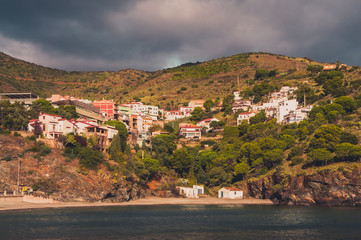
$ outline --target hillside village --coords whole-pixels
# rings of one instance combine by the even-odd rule
[[[147,147],[151,147],[151,141],[152,137],[160,134],[169,134],[169,132],[159,130],[155,131],[156,128],[163,129],[165,124],[169,123],[176,120],[189,118],[197,107],[205,111],[204,104],[206,100],[191,100],[187,106],[180,106],[178,110],[168,111],[161,109],[157,106],[147,105],[137,102],[117,104],[111,100],[90,101],[90,100],[66,96],[57,95],[53,95],[47,99],[56,109],[59,105],[74,105],[80,117],[79,119],[66,119],[58,115],[46,113],[41,113],[37,119],[30,119],[28,126],[28,132],[34,132],[36,125],[40,126],[43,136],[48,139],[57,139],[61,136],[65,136],[71,133],[81,135],[88,137],[96,137],[98,150],[106,151],[111,144],[112,139],[118,132],[114,126],[104,125],[106,121],[118,120],[125,124],[130,135],[128,142],[133,148],[137,145],[141,148],[144,143]],[[312,110],[312,105],[304,106],[300,106],[294,94],[298,87],[292,88],[284,85],[278,92],[271,92],[268,97],[268,101],[261,104],[252,104],[251,100],[241,98],[240,91],[234,92],[234,99],[232,103],[232,108],[233,114],[239,114],[236,117],[238,126],[244,121],[250,122],[250,118],[263,111],[268,119],[276,118],[278,123],[284,124],[291,123],[298,123],[307,118],[308,113]],[[187,140],[198,141],[202,140],[202,133],[212,131],[211,123],[221,121],[216,118],[206,118],[201,120],[194,124],[185,122],[179,123],[179,136],[183,137]],[[26,99],[22,99],[20,94],[1,93],[1,100],[9,99],[13,102],[20,101],[26,101]],[[216,111],[222,108],[222,101],[210,110]],[[38,99],[35,95],[32,100]],[[24,93],[25,98],[29,96]]]
[[[289,195],[293,190],[289,188],[292,181],[301,181],[300,176],[316,177],[323,172],[332,172],[324,177],[333,178],[341,171],[347,181],[353,181],[359,169],[358,162],[361,157],[361,148],[359,144],[359,125],[357,120],[360,116],[361,96],[357,92],[359,80],[345,76],[357,76],[359,68],[338,64],[309,65],[300,76],[308,76],[308,80],[303,80],[294,84],[280,84],[275,82],[288,76],[293,82],[297,69],[289,69],[287,73],[280,73],[275,70],[257,69],[247,84],[232,84],[231,94],[204,98],[194,98],[182,103],[173,98],[168,104],[159,105],[136,97],[130,102],[100,98],[96,100],[85,97],[54,94],[45,99],[28,92],[0,92],[1,133],[9,134],[8,129],[16,136],[20,130],[26,142],[33,141],[33,146],[15,155],[7,148],[1,158],[11,164],[13,159],[23,156],[28,160],[37,159],[39,165],[45,159],[50,164],[53,160],[47,156],[51,150],[46,145],[61,152],[60,166],[74,165],[71,171],[84,177],[100,178],[107,171],[107,184],[113,183],[113,187],[107,186],[108,193],[98,192],[90,199],[105,201],[116,201],[129,198],[119,186],[132,186],[132,197],[143,196],[145,189],[161,196],[180,195],[197,198],[207,193],[220,198],[233,196],[244,197],[270,198],[274,201],[297,204],[312,204],[322,195],[315,195],[310,199],[306,193],[312,191],[312,186],[299,192],[298,198],[293,198]],[[76,199],[77,195],[67,196],[65,187],[56,187],[50,180],[58,179],[58,175],[32,175],[24,173],[26,183],[59,199],[65,196]],[[345,201],[360,201],[350,193],[343,196]],[[4,189],[14,189],[14,185],[3,182]],[[30,168],[29,172],[41,173],[39,169]],[[278,56],[271,56],[281,61],[285,59]],[[179,94],[186,91],[183,87]]]

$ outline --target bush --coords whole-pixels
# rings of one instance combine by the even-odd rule
[[[0,134],[9,135],[11,134],[11,131],[1,128],[0,129]]]
[[[22,135],[17,132],[14,132],[14,136],[20,136]]]
[[[291,158],[291,164],[292,166],[297,165],[303,162],[303,157],[299,156],[295,156]]]
[[[32,189],[35,191],[40,190],[44,192],[48,195],[50,195],[58,190],[59,187],[54,180],[50,179],[41,179],[32,186]]]
[[[51,153],[51,148],[45,145],[42,145],[41,148],[40,156],[45,156]]]
[[[5,160],[7,162],[11,161],[13,158],[11,155],[7,155],[7,156],[2,158],[2,160]]]
[[[103,156],[101,152],[88,147],[84,147],[79,151],[78,155],[80,159],[79,158],[79,163],[84,167],[90,169],[95,169],[103,160]]]
[[[28,136],[25,138],[31,141],[36,141],[36,136],[32,135],[33,136]]]

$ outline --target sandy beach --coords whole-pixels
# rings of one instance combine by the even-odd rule
[[[142,199],[119,203],[109,203],[97,202],[93,203],[87,202],[59,202],[55,201],[52,203],[42,203],[24,202],[22,197],[5,198],[0,199],[0,211],[19,210],[33,209],[54,208],[81,207],[90,207],[113,206],[133,206],[140,205],[138,206],[155,205],[247,205],[252,204],[271,205],[273,204],[271,200],[267,199],[221,199],[209,197],[203,198],[194,199],[186,198],[168,198],[150,197]]]

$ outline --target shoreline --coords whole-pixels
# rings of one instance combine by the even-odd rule
[[[6,211],[29,210],[40,209],[63,208],[95,207],[122,206],[142,206],[177,205],[273,205],[272,201],[268,199],[255,199],[251,198],[247,199],[220,199],[211,197],[194,199],[188,198],[169,198],[151,197],[147,197],[149,198],[144,198],[127,202],[116,203],[94,202],[61,202],[55,201],[52,203],[39,203],[25,202],[20,199],[9,199],[5,201],[0,201],[0,212]]]

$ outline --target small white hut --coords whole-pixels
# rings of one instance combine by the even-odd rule
[[[218,192],[218,198],[231,199],[239,199],[243,198],[243,191],[240,189],[233,187],[222,187]]]

